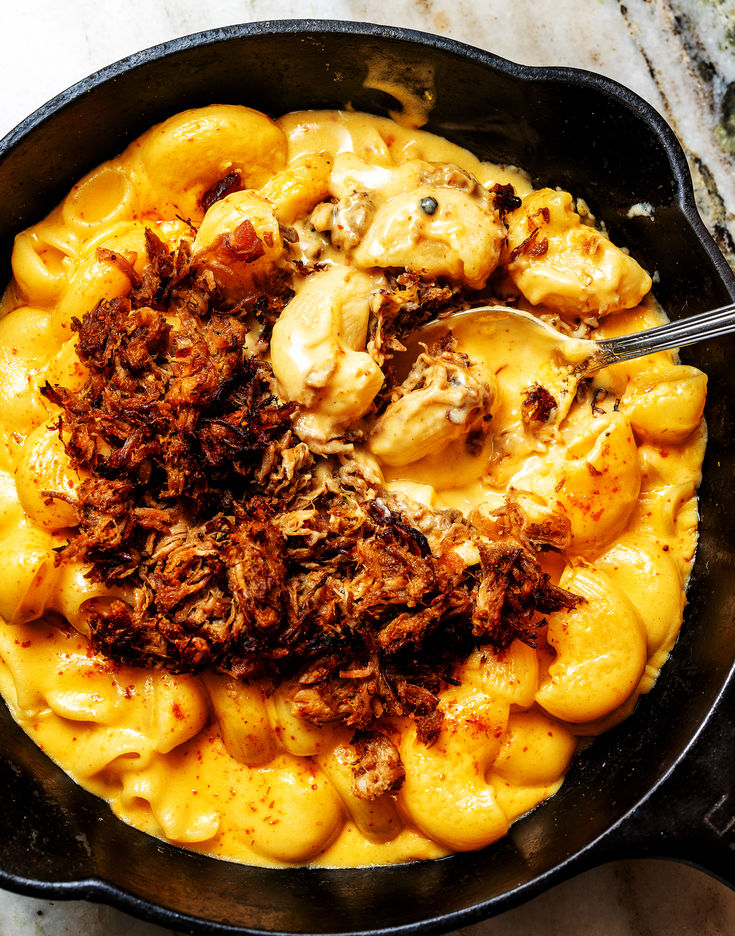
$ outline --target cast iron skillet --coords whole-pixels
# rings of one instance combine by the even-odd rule
[[[722,339],[686,354],[710,375],[709,444],[701,493],[702,533],[682,636],[652,695],[642,699],[631,719],[595,742],[579,759],[558,795],[512,828],[508,838],[483,851],[426,863],[364,870],[261,870],[214,861],[170,847],[119,823],[99,801],[76,786],[18,730],[2,707],[0,778],[5,800],[0,815],[0,886],[49,898],[93,898],[186,932],[212,934],[241,932],[326,933],[439,932],[480,920],[514,906],[567,877],[612,858],[646,855],[673,858],[699,866],[735,887],[735,690],[732,679],[735,656],[735,500],[730,489],[735,467],[732,412],[735,407],[734,341]],[[488,159],[518,164],[530,172],[536,184],[560,185],[585,198],[619,244],[626,244],[649,270],[661,273],[656,293],[673,318],[735,300],[735,278],[698,219],[683,153],[663,119],[633,93],[602,77],[576,70],[526,68],[449,40],[402,30],[353,23],[290,21],[238,26],[176,40],[114,64],[53,99],[0,142],[0,256],[8,258],[14,234],[44,216],[82,174],[117,152],[151,124],[185,108],[216,102],[245,103],[274,115],[300,108],[352,107],[382,115],[399,105],[386,94],[362,86],[370,62],[380,61],[400,75],[432,72],[436,98],[428,127]],[[630,205],[641,200],[653,204],[655,220],[626,217]]]

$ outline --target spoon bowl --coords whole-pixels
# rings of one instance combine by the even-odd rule
[[[466,309],[445,318],[433,320],[417,329],[403,341],[407,351],[399,353],[394,361],[396,376],[402,382],[424,348],[430,347],[450,333],[454,336],[459,351],[467,354],[471,360],[480,361],[487,372],[494,374],[519,403],[522,389],[540,385],[553,396],[555,403],[553,423],[558,424],[567,413],[575,397],[579,383],[591,370],[600,353],[599,342],[567,336],[529,312],[501,305],[494,305]],[[510,360],[512,373],[508,369]]]
[[[450,319],[433,320],[411,335],[410,345],[432,341],[458,326],[465,327],[468,321],[475,319],[493,327],[513,327],[548,342],[551,361],[559,367],[571,372],[577,381],[613,364],[649,355],[659,351],[676,349],[735,332],[735,302],[722,307],[639,332],[600,340],[581,339],[565,335],[547,323],[526,311],[503,305],[479,306],[455,314]]]
[[[584,339],[566,335],[529,312],[504,305],[480,306],[464,310],[442,319],[433,320],[414,331],[405,341],[406,350],[395,361],[397,377],[402,381],[423,348],[431,345],[451,332],[457,340],[459,350],[468,352],[471,358],[479,357],[490,371],[501,373],[508,360],[516,359],[527,376],[525,387],[542,386],[556,402],[552,423],[558,426],[570,409],[581,381],[608,366],[658,352],[686,346],[735,331],[735,303],[714,310],[635,333],[598,340]]]

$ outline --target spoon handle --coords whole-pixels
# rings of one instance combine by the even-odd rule
[[[634,334],[598,340],[599,353],[594,356],[595,363],[594,370],[616,363],[629,360],[656,352],[683,347],[705,340],[722,336],[735,331],[735,302],[726,306]]]

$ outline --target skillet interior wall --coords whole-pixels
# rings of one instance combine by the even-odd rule
[[[0,833],[7,844],[0,862],[9,885],[23,888],[25,879],[53,881],[61,895],[64,882],[99,876],[147,900],[187,913],[256,928],[296,932],[334,932],[389,927],[458,911],[504,895],[561,863],[623,816],[675,760],[708,711],[735,657],[733,556],[735,552],[735,501],[726,490],[735,468],[727,443],[733,438],[731,364],[735,343],[725,341],[685,356],[710,374],[709,422],[711,439],[702,494],[703,534],[682,637],[652,696],[644,698],[631,720],[595,742],[572,771],[560,794],[512,829],[510,837],[480,854],[462,855],[427,865],[347,872],[291,870],[285,874],[222,864],[182,853],[119,824],[96,799],[75,786],[43,757],[2,711],[0,741],[8,759],[0,765],[0,779],[13,804],[0,815]],[[678,309],[694,311],[724,303],[729,298],[706,250],[686,228],[667,152],[632,105],[558,78],[543,84],[520,70],[490,71],[483,64],[439,50],[355,34],[288,34],[240,38],[216,47],[175,42],[181,52],[114,73],[109,81],[71,99],[56,116],[37,125],[9,151],[12,133],[0,149],[0,190],[4,193],[0,246],[7,258],[14,233],[43,217],[77,179],[154,122],[180,110],[217,101],[246,103],[275,115],[303,107],[352,107],[382,114],[396,104],[384,94],[361,86],[372,56],[432,66],[437,97],[428,128],[454,140],[482,157],[519,164],[538,182],[564,186],[585,197],[610,230],[649,269],[661,272],[657,295],[674,318]],[[629,206],[641,200],[653,203],[656,221],[625,217]],[[383,897],[376,907],[376,887]]]

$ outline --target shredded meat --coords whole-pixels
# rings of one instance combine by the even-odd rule
[[[540,228],[535,228],[521,244],[510,252],[509,258],[509,262],[512,262],[521,256],[539,257],[545,255],[548,250],[548,238],[544,237],[539,237],[540,232]]]
[[[146,233],[148,265],[126,297],[101,301],[73,326],[88,377],[78,392],[46,384],[44,394],[62,410],[58,426],[73,465],[83,472],[77,507],[79,525],[57,557],[91,562],[90,578],[117,590],[118,596],[89,603],[91,646],[117,661],[189,674],[209,667],[241,679],[263,679],[289,686],[292,710],[314,724],[343,723],[358,731],[355,789],[366,799],[397,788],[403,775],[396,749],[379,730],[382,718],[411,717],[422,742],[431,744],[443,726],[438,693],[455,682],[455,666],[479,645],[505,649],[516,637],[534,646],[547,612],[576,606],[580,599],[554,586],[529,551],[516,541],[494,540],[454,511],[418,512],[397,502],[354,460],[316,457],[290,430],[294,407],[276,397],[270,367],[248,348],[256,331],[267,327],[291,294],[280,272],[235,304],[223,296],[206,258],[192,257],[185,242],[172,254],[151,231]],[[413,297],[394,304],[390,328],[397,335],[412,319],[446,307],[454,291],[403,273],[395,279],[396,289]],[[228,252],[253,258],[262,247],[253,231],[242,226],[218,243],[212,263],[224,263]],[[482,559],[472,564],[462,557],[463,544]],[[507,530],[517,530],[509,512]]]
[[[522,204],[522,200],[515,194],[515,190],[511,184],[505,184],[495,183],[490,190],[492,197],[493,205],[503,219],[507,213],[517,209]]]
[[[520,547],[515,548],[499,544],[481,547],[482,575],[472,618],[474,636],[502,650],[517,638],[532,647],[537,647],[539,630],[547,621],[538,619],[538,611],[547,613],[563,607],[574,607],[578,602],[569,600],[568,593],[552,584],[532,557]]]
[[[225,262],[231,257],[233,261],[240,260],[250,264],[265,254],[265,246],[258,236],[252,223],[246,219],[231,233],[226,233],[221,236],[221,245],[226,255]]]
[[[333,245],[347,251],[359,244],[369,227],[375,212],[375,206],[369,194],[364,191],[356,190],[341,199],[332,209],[331,232],[331,240]]]
[[[405,778],[405,772],[398,750],[390,739],[383,734],[376,732],[370,733],[357,733],[352,742],[357,755],[357,759],[353,768],[353,777],[352,792],[359,798],[370,801],[376,799],[385,793],[395,792],[401,788]]]
[[[205,192],[201,199],[201,205],[205,212],[215,203],[236,191],[240,191],[243,187],[240,173],[235,170],[221,179],[213,186]]]
[[[96,253],[97,259],[115,265],[129,280],[132,287],[139,287],[141,280],[135,269],[134,264],[137,258],[136,251],[131,251],[124,254],[115,252],[106,248],[97,248]]]
[[[551,393],[539,384],[533,384],[524,395],[521,406],[521,416],[525,425],[542,424],[548,421],[551,413],[557,406],[557,401]]]
[[[390,465],[405,465],[470,433],[482,433],[482,425],[491,419],[490,410],[495,393],[482,374],[475,371],[468,356],[456,350],[456,342],[451,331],[419,355],[405,380],[390,392],[390,401],[368,436],[368,447]],[[478,437],[473,444],[483,444]]]
[[[511,538],[531,553],[552,549],[565,550],[571,542],[571,523],[565,515],[551,511],[536,504],[532,494],[511,489],[506,496],[504,505],[493,513],[494,527],[486,530],[487,534]],[[533,510],[536,514],[536,519],[531,519],[528,514]],[[483,521],[476,517],[475,522],[482,528]],[[525,500],[525,508],[521,502]]]
[[[416,273],[404,271],[396,275],[388,272],[389,289],[377,292],[372,301],[372,313],[369,326],[368,349],[375,360],[381,364],[395,352],[405,350],[401,340],[421,325],[435,318],[450,314],[456,308],[466,306],[460,287],[440,284],[433,280],[426,280]]]

